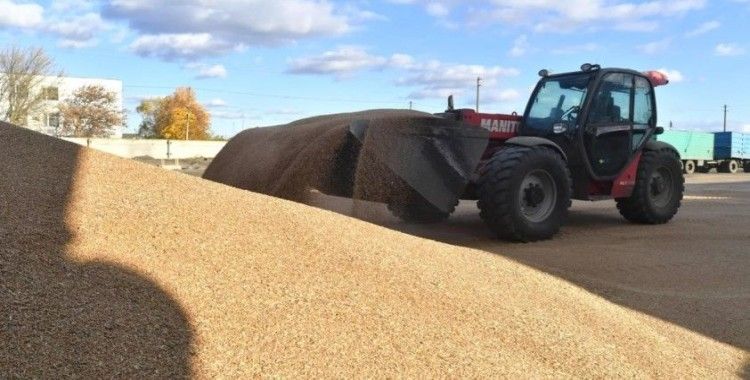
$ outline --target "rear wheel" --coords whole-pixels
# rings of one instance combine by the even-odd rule
[[[721,163],[718,168],[718,171],[724,173],[731,173],[733,174],[738,172],[739,168],[739,163],[735,160],[728,160]]]
[[[739,170],[739,165],[738,161],[734,160],[730,160],[728,163],[728,172],[734,174],[738,172]]]
[[[669,149],[661,149],[657,151],[644,151],[638,169],[635,187],[630,197],[616,199],[617,206],[622,216],[633,223],[656,224],[665,223],[672,219],[679,209],[684,191],[684,177],[680,169],[680,160],[676,153]]]
[[[683,170],[684,169],[684,174],[691,174],[695,173],[696,169],[696,165],[694,161],[690,160],[688,160],[684,162]]]
[[[482,169],[477,189],[479,199],[478,204],[480,215],[489,228],[501,238],[527,242],[548,239],[558,232],[566,217],[571,203],[571,185],[570,174],[566,164],[558,153],[549,148],[541,146],[531,147],[509,146],[497,151]]]
[[[750,160],[743,162],[744,172],[746,173],[750,173]]]

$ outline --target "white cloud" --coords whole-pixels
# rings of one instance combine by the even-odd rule
[[[664,68],[663,68],[656,70],[666,75],[669,81],[674,84],[675,83],[683,82],[685,78],[681,72],[677,70],[672,70]]]
[[[96,39],[81,40],[69,39],[62,39],[58,41],[58,46],[63,48],[74,49],[82,49],[96,46],[100,42]]]
[[[643,53],[651,55],[663,52],[669,48],[672,42],[671,38],[668,38],[656,41],[655,41],[637,46],[637,49]]]
[[[741,55],[745,53],[745,49],[737,44],[731,43],[719,43],[715,48],[715,54],[719,56],[736,56]]]
[[[714,20],[703,23],[694,29],[686,33],[686,37],[692,37],[704,34],[719,28],[722,24],[718,21]]]
[[[211,65],[204,65],[200,64],[193,68],[197,70],[196,79],[222,78],[226,77],[228,73],[226,69],[223,65],[219,64]]]
[[[98,42],[98,35],[111,27],[104,21],[103,21],[98,13],[91,12],[78,16],[74,16],[66,20],[51,23],[45,30],[56,35],[61,38],[59,45],[63,47],[79,48],[95,46]]]
[[[412,65],[409,69],[407,74],[397,80],[396,84],[400,86],[417,87],[418,89],[410,94],[410,98],[438,98],[453,94],[460,95],[475,87],[477,78],[482,78],[483,86],[489,91],[496,86],[499,80],[504,77],[515,76],[520,73],[517,69],[493,66],[458,64],[448,64],[433,60],[425,63]]]
[[[508,54],[512,57],[520,57],[526,54],[529,48],[529,44],[528,39],[526,35],[522,35],[515,39],[512,47]]]
[[[0,0],[0,27],[29,28],[35,28],[39,26],[43,23],[44,15],[44,10],[42,6],[34,3],[18,3],[11,0]]]
[[[492,90],[503,77],[515,76],[520,73],[517,69],[498,66],[491,66],[460,64],[449,64],[434,60],[423,62],[417,62],[411,55],[397,53],[387,57],[369,54],[364,48],[355,46],[345,46],[316,56],[300,58],[290,61],[290,65],[286,72],[295,74],[332,75],[340,79],[347,77],[358,71],[390,69],[404,72],[396,81],[396,85],[403,87],[411,87],[416,89],[411,93],[410,98],[425,98],[442,97],[452,94],[459,94],[476,85],[476,77],[481,77],[486,90]],[[507,98],[515,95],[506,91],[502,95]]]
[[[742,126],[742,131],[748,133],[750,133],[750,124],[746,124]]]
[[[397,53],[393,54],[389,60],[389,65],[393,67],[400,68],[408,68],[414,65],[414,59],[410,55]]]
[[[144,35],[139,37],[131,43],[130,47],[132,51],[139,55],[149,57],[155,57],[167,60],[183,59],[197,59],[221,52],[227,52],[232,50],[232,45],[222,40],[218,40],[208,33],[200,33],[196,34],[174,34]]]
[[[223,99],[219,98],[214,98],[207,102],[206,105],[211,108],[217,108],[226,107],[227,104]]]
[[[177,3],[146,0],[114,0],[103,6],[104,17],[127,21],[131,29],[142,34],[132,45],[137,53],[167,59],[195,59],[207,55],[220,54],[250,46],[279,44],[317,36],[331,36],[343,34],[352,29],[351,21],[352,17],[326,0],[293,0],[277,1],[255,0],[238,1],[234,0],[217,0],[209,2],[204,0],[183,0]],[[155,45],[168,50],[168,54],[154,52],[148,45]],[[180,46],[170,50],[166,45],[174,41]]]
[[[83,11],[89,11],[94,8],[95,2],[88,0],[52,0],[50,6],[53,11],[60,12]]]
[[[440,3],[447,7],[454,5],[452,18],[465,19],[467,24],[475,26],[485,26],[489,24],[501,23],[505,26],[512,25],[522,25],[530,27],[539,32],[569,32],[577,29],[590,27],[605,28],[632,31],[651,31],[657,29],[666,17],[678,17],[706,6],[707,0],[653,0],[644,2],[612,0],[572,0],[568,1],[548,0],[474,0],[469,8],[463,0],[442,0]],[[430,0],[398,1],[391,2],[405,4],[420,4],[429,9]]]
[[[445,4],[437,2],[433,2],[426,5],[426,9],[427,13],[435,17],[443,17],[447,16],[450,12],[450,10]]]
[[[388,63],[388,59],[382,57],[369,54],[364,48],[356,46],[343,46],[334,50],[325,52],[319,55],[296,59],[290,62],[290,66],[287,72],[294,74],[332,74],[340,77],[350,75],[355,72],[362,70],[382,67]],[[403,64],[406,60],[406,55],[398,55],[396,60]]]

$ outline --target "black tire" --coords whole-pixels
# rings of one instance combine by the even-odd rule
[[[727,162],[728,173],[735,174],[739,171],[739,166],[740,168],[739,162],[735,160],[731,160]]]
[[[717,172],[722,173],[728,173],[728,170],[727,161],[723,161],[717,165]]]
[[[392,201],[388,203],[388,209],[393,215],[405,222],[410,223],[420,223],[424,224],[441,222],[447,219],[455,209],[458,202],[450,206],[448,212],[442,211],[433,205],[418,193],[415,190],[405,198],[407,200]]]
[[[708,173],[711,171],[711,167],[706,165],[702,166],[700,166],[696,167],[696,171],[700,173]]]
[[[680,168],[680,161],[678,155],[670,149],[662,149],[653,151],[644,151],[638,167],[636,183],[633,192],[629,198],[616,198],[617,207],[623,217],[632,222],[646,224],[663,224],[672,219],[680,207],[684,191],[684,177]]]
[[[502,239],[527,242],[548,239],[556,234],[565,220],[571,203],[571,180],[570,173],[565,161],[555,150],[542,146],[529,147],[517,146],[507,146],[496,152],[481,170],[477,186],[479,214],[488,227]]]
[[[745,161],[743,164],[744,172],[746,173],[750,173],[750,161]]]
[[[683,170],[685,174],[694,174],[696,170],[696,164],[693,160],[688,160],[684,162],[683,166]]]
[[[718,166],[717,171],[723,173],[729,173],[734,174],[738,172],[739,168],[739,163],[735,160],[727,160],[725,161],[724,161]]]

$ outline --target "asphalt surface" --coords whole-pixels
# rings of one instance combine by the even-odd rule
[[[448,221],[439,224],[417,225],[403,223],[390,216],[383,205],[355,202],[314,193],[312,203],[317,206],[363,219],[402,232],[455,245],[479,249],[507,257],[575,284],[612,302],[662,319],[717,340],[750,352],[750,174],[727,175],[713,173],[689,176],[685,199],[676,218],[666,225],[650,226],[630,224],[619,215],[613,201],[591,202],[574,202],[567,225],[554,240],[528,244],[510,243],[495,239],[479,217],[475,202],[463,201]]]

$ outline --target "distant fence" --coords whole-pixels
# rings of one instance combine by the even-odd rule
[[[146,139],[140,140],[132,139],[80,138],[63,138],[64,140],[122,157],[127,158],[146,156],[158,159],[186,159],[199,157],[210,158],[214,158],[227,142],[223,141],[195,141],[173,140],[162,140]]]

